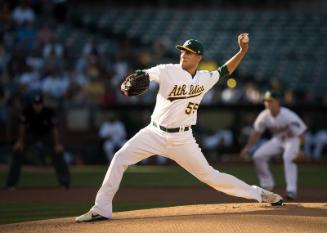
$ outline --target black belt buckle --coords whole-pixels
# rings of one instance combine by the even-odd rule
[[[163,131],[166,132],[170,133],[183,132],[187,131],[192,127],[188,126],[184,127],[184,129],[182,132],[181,130],[182,127],[176,128],[167,128],[163,126],[159,125],[155,122],[152,122],[153,126],[156,126],[154,127],[158,128]]]

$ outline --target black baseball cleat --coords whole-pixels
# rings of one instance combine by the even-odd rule
[[[94,212],[90,211],[80,216],[75,218],[75,222],[77,223],[86,222],[91,222],[95,221],[108,220],[108,218],[102,216]]]

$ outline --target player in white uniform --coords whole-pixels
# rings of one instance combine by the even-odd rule
[[[241,157],[245,157],[249,152],[251,148],[258,140],[263,132],[268,128],[272,134],[272,138],[257,149],[254,153],[253,158],[261,187],[270,190],[274,189],[274,180],[269,168],[268,162],[270,158],[279,154],[283,153],[284,169],[286,185],[287,198],[291,200],[295,199],[297,195],[297,166],[294,161],[300,150],[300,144],[305,132],[307,128],[303,121],[294,112],[287,108],[280,106],[279,93],[267,91],[264,96],[264,102],[266,109],[261,112],[255,121],[253,134],[251,135],[247,144],[241,152]]]
[[[125,137],[126,139],[126,132],[124,124],[120,121],[114,116],[110,116],[107,120],[102,123],[98,133],[99,137],[103,140],[103,149],[106,155],[107,161],[111,163],[112,157],[113,159],[114,152],[117,147],[119,148],[126,142]]]
[[[224,65],[217,70],[212,72],[197,69],[198,63],[202,60],[203,50],[202,45],[196,40],[191,39],[186,41],[182,46],[176,46],[181,52],[179,64],[169,64],[156,66],[144,71],[149,74],[150,80],[158,82],[159,86],[159,90],[157,95],[155,108],[151,118],[151,123],[146,127],[141,130],[124,145],[115,155],[105,177],[101,187],[96,196],[95,204],[89,212],[76,218],[76,222],[84,222],[112,218],[112,200],[119,187],[123,174],[127,167],[151,156],[157,154],[162,155],[173,160],[200,180],[217,190],[227,194],[277,205],[281,205],[283,201],[280,195],[275,194],[256,186],[251,186],[232,176],[218,171],[209,165],[201,151],[193,136],[191,127],[196,124],[197,112],[200,103],[205,93],[209,91],[212,86],[218,82],[219,78],[232,73],[236,68],[245,55],[248,49],[248,35],[244,33],[238,36],[238,42],[240,50]]]

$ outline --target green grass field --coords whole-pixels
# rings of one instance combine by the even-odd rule
[[[130,188],[209,188],[200,182],[181,168],[174,166],[166,166],[162,167],[154,166],[132,166],[126,172],[123,179],[121,187]],[[79,201],[72,202],[52,203],[38,203],[26,201],[9,201],[0,200],[0,224],[42,219],[45,219],[77,215],[87,210],[93,204]],[[107,169],[107,166],[82,166],[72,168],[72,188],[99,188]],[[52,169],[25,169],[22,173],[20,184],[18,190],[14,193],[21,192],[26,188],[52,188],[58,186],[54,173]],[[306,164],[299,166],[299,188],[327,188],[327,171],[326,166]],[[258,184],[253,165],[236,164],[236,165],[229,164],[227,165],[223,164],[217,167],[218,170],[231,174],[245,181],[250,184]],[[166,202],[163,200],[162,202],[150,203],[135,202],[131,203],[121,202],[115,203],[114,210],[119,211],[156,207],[169,206],[188,203],[176,203]],[[275,176],[277,187],[284,187],[283,169],[282,165],[273,165],[272,170]],[[0,171],[0,181],[3,185],[6,175],[4,171]]]

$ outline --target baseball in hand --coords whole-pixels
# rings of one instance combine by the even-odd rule
[[[248,43],[249,41],[249,39],[248,34],[244,34],[242,38],[242,42],[244,43]]]

